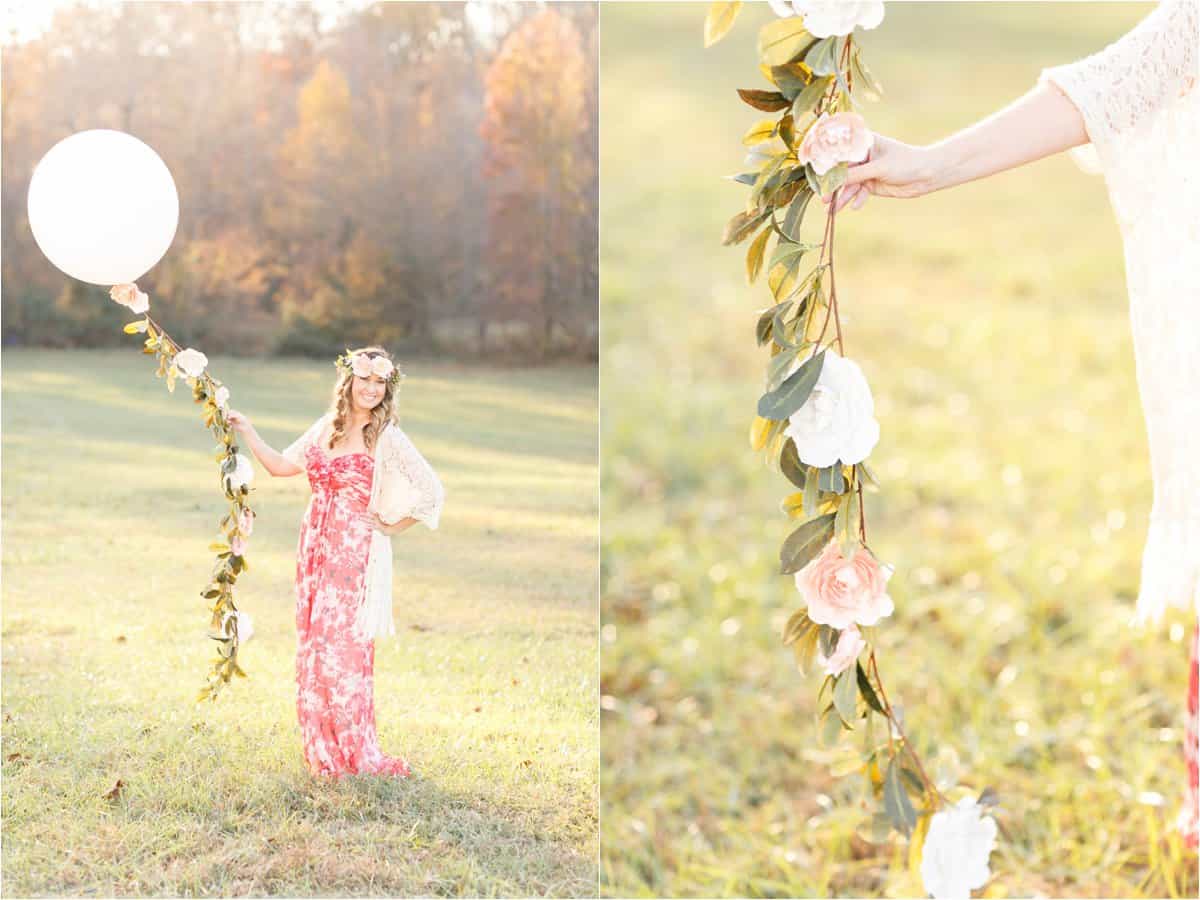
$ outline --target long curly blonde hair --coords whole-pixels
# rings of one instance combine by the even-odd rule
[[[334,388],[330,410],[333,414],[332,428],[328,449],[333,449],[338,443],[346,438],[345,428],[349,422],[352,405],[351,393],[355,376],[349,371],[339,370],[339,376]],[[385,383],[385,392],[382,400],[371,412],[370,419],[363,429],[364,443],[368,451],[373,451],[376,441],[389,422],[397,422],[395,406],[397,384],[390,380]],[[365,354],[371,358],[382,356],[396,364],[387,351],[376,345],[351,350],[351,354]]]

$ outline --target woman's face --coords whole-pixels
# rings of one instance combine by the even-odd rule
[[[374,409],[383,399],[385,394],[386,382],[382,377],[375,375],[365,378],[355,375],[353,379],[351,396],[354,407],[367,411]]]

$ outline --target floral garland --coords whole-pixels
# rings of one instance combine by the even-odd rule
[[[230,681],[233,675],[247,677],[237,661],[240,644],[252,636],[253,624],[249,615],[236,609],[233,599],[233,588],[238,576],[249,568],[245,556],[246,542],[252,531],[255,514],[246,501],[254,474],[251,459],[239,453],[227,417],[229,389],[206,372],[207,356],[192,348],[183,349],[148,315],[149,297],[132,283],[115,285],[109,292],[112,300],[145,317],[125,325],[124,330],[128,334],[146,333],[143,353],[158,355],[157,377],[165,377],[168,390],[174,392],[176,378],[183,375],[192,389],[194,402],[204,404],[204,422],[219,442],[215,458],[220,464],[219,475],[221,488],[231,507],[218,526],[224,539],[211,544],[209,549],[217,554],[211,580],[200,594],[213,602],[211,625],[208,636],[217,642],[218,655],[196,701],[215,700],[222,686]]]
[[[933,897],[966,897],[989,880],[989,859],[1000,823],[983,814],[997,802],[991,788],[952,804],[929,776],[884,688],[876,658],[876,625],[895,610],[886,587],[895,567],[881,564],[868,546],[863,492],[880,490],[865,460],[881,436],[870,389],[859,364],[845,357],[834,273],[835,202],[830,202],[820,243],[801,241],[800,228],[811,197],[835,195],[845,182],[850,163],[866,160],[874,138],[856,108],[858,95],[877,100],[882,91],[862,60],[854,29],[873,29],[884,19],[883,0],[768,0],[778,17],[762,27],[758,40],[760,68],[771,88],[737,90],[741,100],[758,111],[781,114],[755,122],[743,137],[748,170],[731,178],[751,188],[746,206],[725,226],[724,245],[751,240],[745,259],[749,282],[765,272],[774,305],[759,312],[756,327],[757,344],[770,346],[765,385],[751,429],[751,443],[793,486],[781,506],[789,518],[802,520],[780,547],[781,574],[792,575],[805,606],[787,619],[782,642],[792,647],[802,675],[816,666],[826,673],[818,697],[818,732],[827,747],[865,718],[860,771],[868,777],[873,798],[883,807],[872,820],[873,837],[883,841],[893,828],[909,838],[909,859]],[[717,1],[710,6],[703,30],[707,47],[729,32],[743,4]],[[887,743],[877,745],[872,728],[876,713],[887,720]],[[819,250],[816,265],[802,275],[802,259]],[[835,337],[825,341],[832,320]]]

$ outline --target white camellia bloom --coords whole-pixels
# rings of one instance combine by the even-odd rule
[[[789,0],[767,0],[776,15],[785,17],[793,15],[803,16],[804,28],[815,37],[820,38],[849,35],[857,27],[866,30],[875,28],[882,22],[884,15],[884,0]]]
[[[174,358],[173,363],[179,371],[188,376],[197,377],[203,373],[207,365],[208,360],[205,354],[192,348],[188,348],[179,352]]]
[[[235,490],[252,482],[254,477],[254,469],[251,460],[245,455],[238,453],[236,456],[236,465],[233,471],[227,475],[231,483],[231,487]]]
[[[219,408],[226,409],[230,394],[229,390],[226,386],[222,385],[216,389],[214,396],[214,400]]]
[[[842,357],[830,348],[826,350],[820,375],[808,399],[790,418],[784,432],[793,439],[800,460],[805,464],[819,468],[830,466],[839,460],[846,465],[858,463],[866,458],[879,440],[880,426],[874,415],[874,401],[864,374],[856,362]]]
[[[957,805],[935,813],[931,820],[922,851],[921,873],[924,886],[934,900],[960,900],[971,897],[971,890],[983,887],[990,877],[989,856],[995,846],[998,825],[992,817],[982,816],[974,797],[964,797]]]

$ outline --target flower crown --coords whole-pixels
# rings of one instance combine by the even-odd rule
[[[405,377],[404,373],[387,358],[383,356],[372,357],[363,352],[353,354],[347,349],[344,354],[339,356],[334,363],[338,369],[344,372],[366,378],[375,375],[384,379],[393,385],[397,384]]]

